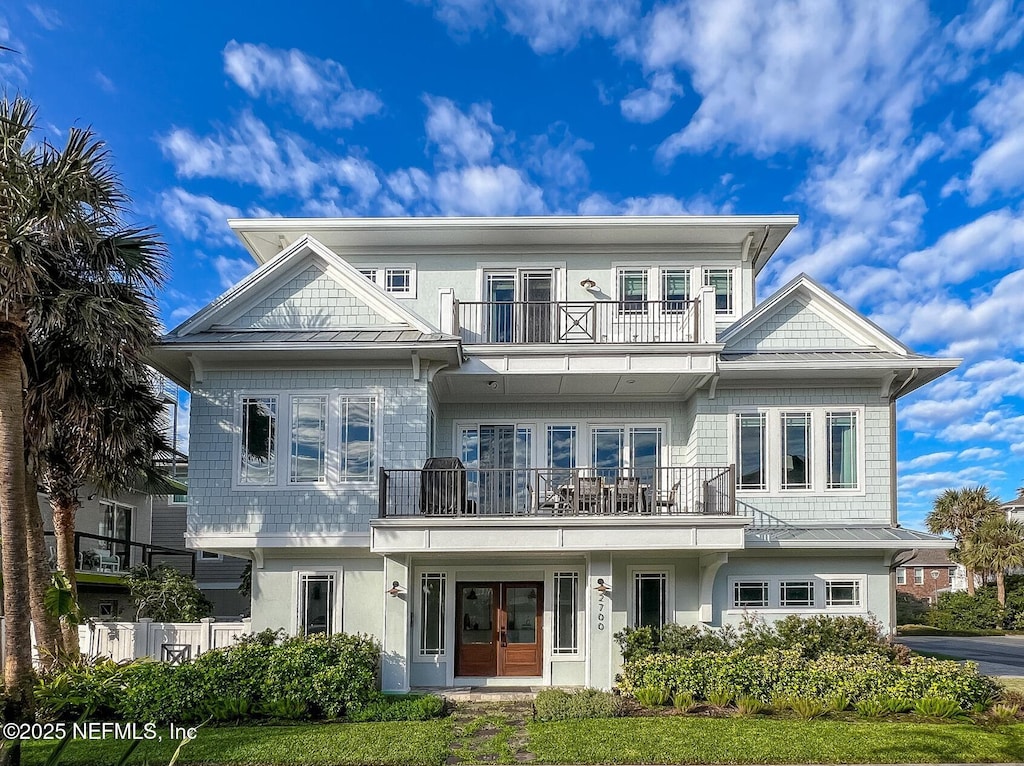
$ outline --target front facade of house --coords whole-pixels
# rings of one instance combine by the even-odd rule
[[[803,275],[755,306],[755,277],[797,221],[789,216],[751,217],[243,220],[230,223],[260,266],[251,276],[164,338],[152,356],[159,369],[192,391],[187,541],[194,548],[252,559],[252,629],[365,632],[381,639],[384,689],[462,685],[612,685],[621,659],[612,634],[634,625],[737,623],[749,612],[771,619],[790,613],[871,615],[891,625],[894,555],[912,548],[947,547],[945,541],[896,527],[894,402],[957,364],[915,354]]]

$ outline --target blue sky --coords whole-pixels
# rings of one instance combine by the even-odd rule
[[[253,264],[222,222],[237,215],[436,215],[440,214],[797,213],[803,222],[776,255],[758,284],[762,296],[804,270],[920,352],[963,356],[962,368],[900,402],[900,513],[903,524],[918,524],[940,489],[985,482],[1006,499],[1024,482],[1024,194],[1024,8],[1013,2],[833,2],[822,0],[620,3],[585,0],[356,0],[344,3],[247,3],[244,10],[216,2],[127,3],[104,1],[10,5],[0,12],[0,43],[21,52],[0,57],[0,81],[38,102],[41,124],[55,141],[69,125],[92,125],[109,143],[141,219],[157,227],[172,248],[172,274],[161,304],[166,324],[175,325],[250,270]]]

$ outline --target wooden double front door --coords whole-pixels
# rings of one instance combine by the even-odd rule
[[[542,635],[543,609],[543,584],[539,582],[472,582],[457,584],[456,645],[456,675],[466,677],[491,677],[495,676],[532,677],[542,675],[543,646]]]

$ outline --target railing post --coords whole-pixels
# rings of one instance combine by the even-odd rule
[[[736,516],[736,495],[735,464],[730,464],[728,470],[728,485],[729,509],[730,515]]]
[[[200,618],[201,629],[200,632],[200,643],[198,649],[198,653],[203,653],[213,648],[213,624],[216,620],[212,617]]]
[[[717,343],[716,318],[716,296],[714,288],[709,286],[703,286],[699,292],[697,317],[697,330],[699,334],[696,339],[699,343]]]
[[[379,467],[378,472],[379,518],[386,518],[387,498],[387,484],[388,478],[386,468]]]
[[[460,329],[458,315],[458,302],[455,296],[454,288],[445,288],[440,291],[439,297],[440,301],[439,314],[439,327],[442,332],[451,335],[458,335]]]

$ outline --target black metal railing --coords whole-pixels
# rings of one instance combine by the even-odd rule
[[[687,466],[625,469],[583,468],[488,469],[462,468],[424,469],[379,469],[379,514],[381,518],[432,516],[468,516],[473,517],[524,516],[657,515],[736,515],[734,466]]]
[[[698,300],[673,300],[668,301],[500,302],[454,302],[456,330],[466,344],[603,343],[693,343],[698,341]]]
[[[164,563],[180,563],[183,557],[189,560],[185,563],[194,579],[196,570],[196,557],[194,551],[163,546],[82,532],[74,532],[74,543],[76,571],[115,574],[143,563],[150,567]],[[57,569],[57,560],[55,544],[47,542],[51,569]],[[53,539],[55,534],[51,531],[46,531],[43,536]]]

